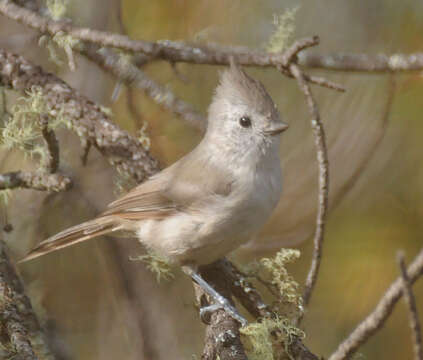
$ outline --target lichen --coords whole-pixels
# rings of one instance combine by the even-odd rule
[[[266,51],[274,53],[281,52],[288,46],[291,39],[295,29],[295,25],[294,23],[296,14],[300,6],[295,7],[287,10],[283,13],[274,17],[274,23],[275,29],[265,46]]]
[[[66,13],[69,2],[69,0],[46,0],[46,5],[52,19],[57,21],[58,20],[62,19]]]
[[[171,266],[168,260],[163,256],[152,251],[149,251],[146,255],[142,255],[130,258],[131,261],[143,261],[148,269],[156,275],[157,282],[160,282],[162,280],[168,281],[174,278],[174,274],[173,274]]]
[[[297,250],[283,248],[272,258],[264,258],[259,261],[263,268],[263,277],[268,280],[273,287],[277,290],[278,296],[277,302],[278,308],[278,312],[293,320],[302,315],[303,309],[302,297],[299,292],[299,285],[288,272],[285,266],[295,261],[300,257],[300,252]]]
[[[9,203],[9,201],[12,195],[12,191],[9,189],[3,189],[5,190],[0,190],[0,203],[7,207]]]
[[[61,113],[53,115],[52,111],[45,100],[41,88],[35,86],[25,93],[27,96],[19,98],[16,103],[12,108],[11,113],[0,130],[2,146],[8,149],[17,149],[22,151],[26,157],[35,158],[39,158],[42,171],[47,163],[48,155],[47,147],[39,140],[42,140],[42,127],[41,118],[47,115],[49,120],[47,126],[49,130],[54,130],[63,125],[70,126],[70,123],[65,116]]]
[[[151,144],[151,140],[146,131],[148,127],[148,122],[144,121],[142,127],[138,130],[137,137],[138,139],[141,143],[144,149],[148,151],[150,148]]]
[[[301,330],[293,326],[287,318],[276,317],[272,319],[268,318],[261,319],[259,322],[252,323],[240,329],[243,343],[249,359],[254,360],[272,360],[275,358],[280,358],[280,355],[284,354],[291,358],[292,356],[289,351],[289,346],[293,341],[294,337],[298,337],[302,338],[306,335]]]

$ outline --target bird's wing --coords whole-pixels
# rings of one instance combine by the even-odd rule
[[[214,195],[226,196],[230,193],[233,182],[233,178],[229,173],[219,166],[212,163],[207,157],[201,156],[195,156],[195,149],[194,151],[171,166],[167,168],[133,189],[122,197],[111,203],[106,211],[100,216],[111,215],[116,215],[125,219],[132,220],[136,220],[146,218],[161,218],[166,217],[177,211],[183,211],[188,209],[193,204],[197,204],[209,196]]]

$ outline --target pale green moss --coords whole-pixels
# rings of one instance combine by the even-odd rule
[[[135,257],[131,257],[130,260],[135,261],[143,261],[146,265],[148,269],[156,275],[156,278],[159,283],[162,279],[168,281],[174,278],[174,274],[173,274],[171,265],[166,258],[154,252],[150,251],[148,254]]]
[[[2,145],[7,149],[17,149],[22,151],[24,155],[33,158],[39,158],[42,166],[46,165],[48,156],[47,147],[40,141],[42,138],[42,126],[40,120],[41,116],[49,116],[48,128],[53,131],[62,125],[70,126],[68,120],[61,114],[54,116],[53,112],[47,104],[40,88],[34,86],[26,93],[27,97],[20,97],[12,109],[11,114],[5,122],[4,127],[0,129],[1,139]]]
[[[273,319],[267,318],[262,319],[260,322],[252,323],[240,329],[241,334],[243,335],[242,340],[249,359],[254,360],[272,360],[275,358],[279,359],[283,353],[284,354],[291,358],[291,354],[289,352],[289,346],[295,337],[304,338],[304,333],[299,329],[291,325],[290,320],[283,318],[277,317]]]
[[[142,127],[138,130],[137,137],[138,139],[141,143],[144,149],[148,151],[150,148],[151,144],[151,140],[147,133],[148,123],[147,121],[144,121]]]
[[[291,39],[295,29],[295,17],[298,10],[299,6],[287,10],[283,13],[277,16],[275,16],[274,21],[275,29],[273,33],[270,37],[267,44],[265,45],[265,49],[269,52],[275,53],[283,51],[288,45]]]
[[[69,0],[46,0],[46,5],[52,19],[57,21],[61,19],[65,16],[69,2]]]
[[[3,205],[7,207],[9,203],[9,201],[12,195],[12,190],[10,189],[3,189],[5,190],[0,190],[0,203],[5,204]]]
[[[302,297],[299,292],[299,285],[287,271],[286,266],[287,265],[295,261],[300,257],[300,253],[298,250],[288,249],[282,249],[272,258],[264,258],[260,260],[260,262],[264,270],[264,277],[271,283],[278,293],[278,300],[279,312],[283,314],[289,318],[294,319],[301,315],[303,310]]]

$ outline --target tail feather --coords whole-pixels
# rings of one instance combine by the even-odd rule
[[[24,258],[19,261],[19,263],[34,259],[41,256],[54,251],[79,243],[96,237],[102,235],[119,230],[122,225],[116,221],[116,218],[109,216],[105,216],[71,227],[43,241],[28,253]]]

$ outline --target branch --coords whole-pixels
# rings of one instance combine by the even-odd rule
[[[248,360],[241,342],[239,330],[240,324],[222,309],[219,309],[211,313],[209,324],[207,325],[205,335],[205,343],[202,360],[214,360],[218,358],[222,360]],[[201,275],[220,294],[230,301],[231,294],[227,277],[222,276],[222,272],[219,268],[218,263],[204,266],[200,268]],[[210,299],[199,286],[195,286],[196,293],[196,297],[200,306],[206,306],[211,304]]]
[[[269,306],[264,303],[260,294],[252,284],[247,279],[231,262],[226,259],[222,259],[218,264],[221,274],[225,274],[230,287],[231,292],[240,302],[247,311],[256,319],[264,318],[265,317],[272,318],[274,315]],[[288,344],[289,353],[292,354],[294,359],[301,360],[317,360],[320,358],[314,354],[302,343],[301,338],[295,337],[292,342]]]
[[[404,297],[409,309],[409,313],[410,315],[409,320],[411,329],[413,334],[415,359],[418,360],[423,360],[423,349],[422,336],[415,296],[414,296],[411,285],[410,280],[407,273],[404,256],[404,252],[399,252],[397,258],[397,260],[400,268],[403,290]]]
[[[69,23],[64,21],[56,21],[42,17],[29,10],[16,5],[9,0],[0,0],[0,12],[11,19],[21,22],[44,33],[48,33],[52,36],[65,33],[83,41],[88,41],[103,47],[112,47],[139,54],[139,62],[143,64],[154,59],[160,59],[172,62],[184,62],[200,64],[225,65],[229,64],[229,60],[232,56],[238,64],[248,66],[274,67],[281,63],[281,54],[267,53],[249,49],[244,47],[227,47],[218,45],[196,46],[180,42],[165,40],[154,42],[138,40],[131,40],[128,36],[73,26]],[[418,53],[406,55],[400,54],[387,55],[383,54],[374,55],[356,54],[337,54],[329,55],[302,53],[298,59],[298,64],[304,67],[338,71],[385,72],[418,71],[423,69],[423,53]]]
[[[0,341],[7,348],[12,348],[12,358],[27,360],[37,360],[38,356],[43,359],[48,359],[53,360],[54,358],[46,343],[38,321],[28,298],[24,293],[23,286],[12,265],[7,254],[6,246],[2,239],[0,241],[0,319],[2,326],[6,333],[7,337],[2,336]]]
[[[158,170],[158,162],[143,147],[140,141],[121,129],[110,121],[109,117],[102,111],[101,107],[80,94],[54,75],[43,71],[40,67],[33,65],[22,57],[0,49],[0,84],[18,91],[22,92],[36,86],[41,88],[46,102],[52,110],[69,121],[79,137],[93,144],[108,160],[114,166],[120,171],[127,173],[140,182]]]
[[[55,173],[59,166],[59,158],[60,160],[59,151],[59,146],[58,141],[55,135],[54,131],[48,128],[48,117],[45,115],[43,115],[40,121],[41,123],[41,129],[42,135],[46,143],[48,152],[47,169],[49,173]]]
[[[318,209],[316,221],[316,229],[314,237],[314,248],[311,266],[306,280],[305,289],[303,297],[305,306],[307,306],[310,300],[317,278],[321,260],[324,235],[325,224],[328,207],[329,177],[329,165],[326,142],[324,129],[320,120],[320,116],[309,86],[305,78],[303,73],[297,65],[291,63],[290,68],[291,72],[295,77],[302,92],[304,93],[311,116],[311,125],[314,133],[319,171],[319,184]]]
[[[403,293],[403,286],[402,279],[398,277],[387,290],[374,309],[350,334],[338,347],[336,351],[329,357],[329,360],[342,360],[350,358],[358,349],[362,345],[383,326],[385,322],[393,311],[394,307],[399,300]],[[408,268],[407,273],[411,284],[413,284],[419,277],[423,275],[423,249],[422,249]]]
[[[298,64],[305,67],[319,69],[336,71],[367,72],[377,73],[388,72],[422,71],[423,67],[423,53],[406,54],[395,54],[391,55],[383,54],[370,55],[364,54],[336,54],[328,55],[320,54],[302,53],[298,58]]]
[[[3,174],[0,174],[0,190],[19,188],[23,188],[44,191],[55,191],[57,192],[67,190],[72,186],[72,182],[70,178],[59,174],[49,174],[33,172],[16,171],[18,172],[11,172]]]
[[[148,96],[165,109],[170,111],[181,117],[189,124],[201,130],[205,130],[206,124],[206,117],[195,110],[192,105],[176,97],[173,92],[157,83],[130,61],[122,61],[122,57],[110,49],[100,49],[97,45],[86,44],[81,47],[80,53],[116,77],[121,81],[130,86],[134,86],[145,93]]]

